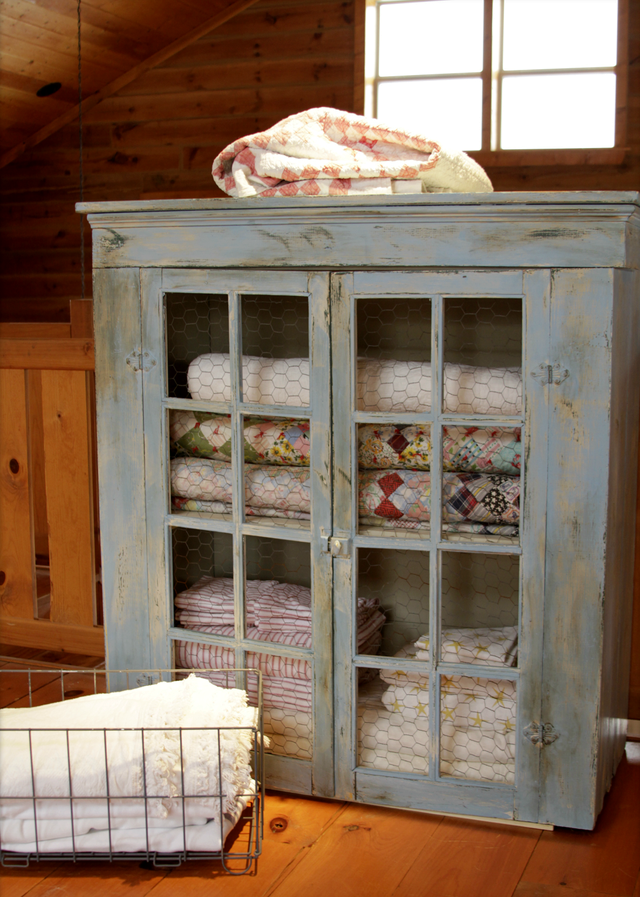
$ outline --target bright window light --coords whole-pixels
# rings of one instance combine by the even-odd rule
[[[429,2],[395,2],[380,4],[379,76],[402,76],[481,72],[483,63],[483,0],[429,0]],[[455,34],[455,41],[449,38]]]
[[[501,145],[503,149],[551,148],[613,147],[615,142],[615,75],[608,73],[574,73],[568,74],[548,74],[505,77],[503,81]]]
[[[504,33],[503,66],[504,71],[525,70],[590,68],[615,66],[617,54],[617,0],[504,0]]]
[[[367,0],[365,78],[365,112],[383,122],[423,134],[453,149],[542,149],[612,147],[615,143],[618,0],[493,0],[492,38],[493,60],[484,59],[485,0]]]
[[[450,148],[480,149],[482,133],[482,82],[480,78],[418,80],[410,80],[381,82],[378,89],[378,117],[381,121],[409,131],[417,132]]]

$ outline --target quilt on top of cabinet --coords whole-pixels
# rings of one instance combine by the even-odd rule
[[[262,671],[263,705],[265,730],[271,741],[270,751],[307,759],[311,757],[312,705],[312,664],[305,660],[249,651],[246,658],[247,665]],[[275,581],[246,580],[246,637],[278,644],[312,648],[311,591],[307,587]],[[233,582],[232,578],[203,576],[191,587],[175,596],[176,620],[182,627],[201,632],[225,636],[234,636],[234,609]],[[176,662],[179,667],[198,669],[215,668],[232,668],[235,664],[235,650],[222,646],[178,640],[176,644]],[[376,654],[381,644],[381,630],[386,620],[375,598],[359,598],[357,604],[357,635],[359,652]],[[296,716],[296,737],[288,736],[285,749],[283,720],[292,713]],[[206,677],[219,684],[223,683],[225,673],[207,673]],[[249,701],[257,703],[257,694],[249,682]]]
[[[425,362],[359,358],[357,368],[357,406],[362,411],[415,412],[430,408],[432,400],[431,363]],[[444,364],[444,392],[447,398],[447,410],[453,413],[508,415],[519,414],[522,406],[522,369],[514,367],[496,368],[449,363]],[[246,402],[292,406],[306,406],[310,403],[308,358],[292,358],[276,359],[264,357],[243,356],[243,397]],[[195,358],[189,365],[187,378],[191,398],[203,401],[231,401],[231,373],[230,358],[227,353],[206,353]]]

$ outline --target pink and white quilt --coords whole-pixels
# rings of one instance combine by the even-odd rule
[[[292,115],[265,131],[243,137],[226,147],[214,160],[212,171],[214,181],[226,193],[236,198],[286,196],[330,196],[376,194],[388,194],[395,192],[491,192],[493,188],[484,170],[464,152],[448,150],[439,143],[422,135],[387,126],[377,120],[327,107],[318,107]]]

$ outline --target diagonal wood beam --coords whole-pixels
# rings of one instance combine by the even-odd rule
[[[111,96],[149,70],[170,58],[192,43],[226,22],[245,9],[257,2],[257,0],[235,0],[212,17],[182,37],[165,47],[114,80],[98,91],[83,100],[81,106],[83,115],[105,99]],[[0,169],[14,161],[28,149],[38,144],[57,131],[77,118],[80,111],[80,104],[77,104],[19,144],[0,156]]]

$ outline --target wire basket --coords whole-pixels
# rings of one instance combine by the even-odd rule
[[[237,875],[248,872],[261,852],[264,802],[262,692],[261,672],[251,669],[177,669],[135,670],[39,669],[0,669],[0,687],[6,711],[0,736],[3,769],[0,775],[0,861],[3,866],[23,867],[40,860],[104,861],[139,860],[160,867],[174,867],[189,859],[219,860],[227,873]],[[256,707],[247,708],[245,699],[230,688],[258,694]],[[203,685],[202,678],[223,685],[224,695]],[[74,705],[74,699],[90,695],[105,695],[99,699]],[[10,713],[19,706],[35,709]],[[154,690],[136,691],[144,686],[154,686]]]

